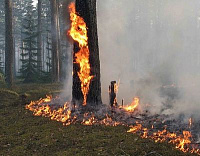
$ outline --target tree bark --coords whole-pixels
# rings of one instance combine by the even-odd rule
[[[91,69],[91,73],[94,77],[91,82],[90,85],[90,89],[87,98],[87,104],[94,105],[100,104],[102,103],[101,96],[101,92],[100,71],[100,66],[99,53],[98,40],[97,27],[96,6],[96,0],[76,0],[76,11],[78,15],[82,17],[86,23],[88,29],[87,33],[88,37],[88,45],[90,53],[89,60]],[[77,71],[78,73],[79,68],[77,64],[74,64],[73,69],[73,89],[72,91],[73,101],[77,100],[80,101],[84,98],[81,92],[81,83],[78,76]],[[74,46],[74,57],[79,50],[78,45],[75,41]]]
[[[57,0],[50,0],[51,6],[51,26],[52,42],[52,78],[53,82],[59,82],[59,59],[58,42],[58,30],[57,32],[58,19],[57,4]]]
[[[12,86],[13,84],[13,60],[14,55],[13,40],[13,31],[12,14],[12,4],[11,0],[5,0],[5,32],[6,30],[5,35],[5,69],[6,81],[9,86]]]
[[[15,49],[16,45],[16,41],[14,36],[13,39],[13,78],[16,79],[17,74],[16,76],[17,72],[16,61],[16,47]]]
[[[115,89],[116,85],[116,81],[112,81],[110,87],[109,85],[109,90],[110,104],[111,107],[119,105],[117,103],[117,98],[116,100],[117,96],[116,98],[117,94]]]
[[[57,28],[58,40],[58,44],[59,58],[59,79],[62,80],[62,71],[61,73],[62,69],[62,58],[61,43],[61,36],[60,21],[60,2],[61,1],[57,0],[57,11],[56,9],[57,13],[57,22],[58,20],[57,24]]]
[[[38,26],[37,30],[38,28],[37,32],[38,30],[37,45],[37,69],[39,73],[42,71],[42,39],[41,35],[42,31],[41,22],[41,18],[42,4],[42,0],[38,0]]]

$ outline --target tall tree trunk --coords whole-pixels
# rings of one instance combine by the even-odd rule
[[[58,23],[57,6],[57,0],[50,0],[51,6],[51,26],[52,42],[52,76],[53,82],[59,82],[59,70],[60,72],[59,65],[59,59],[58,42],[58,34],[57,27]]]
[[[17,69],[16,66],[16,40],[14,36],[13,38],[13,74],[14,72],[13,76],[15,80],[16,78]]]
[[[45,43],[44,45],[45,41],[45,37],[43,35],[43,42],[42,47],[43,51],[42,49],[42,54],[43,58],[42,56],[42,63],[43,61],[42,66],[42,70],[45,71]]]
[[[101,96],[101,91],[100,72],[100,67],[99,52],[98,41],[97,26],[96,7],[96,0],[76,0],[76,10],[79,15],[83,18],[86,23],[88,29],[87,33],[88,37],[88,43],[90,54],[89,58],[91,70],[91,75],[95,76],[94,77],[91,82],[90,87],[90,89],[87,98],[87,103],[93,105],[101,104],[102,103]],[[73,90],[72,92],[73,100],[77,100],[79,101],[84,98],[81,92],[81,84],[77,74],[78,69],[77,64],[74,64],[73,69]],[[74,43],[74,57],[76,52],[78,52],[79,48],[77,43]]]
[[[37,69],[39,73],[41,72],[42,68],[42,39],[41,35],[42,31],[41,22],[41,18],[42,4],[42,0],[38,0],[38,29],[37,27],[38,31],[37,46],[38,50],[37,51]]]
[[[5,35],[5,67],[6,81],[9,86],[12,86],[13,84],[13,59],[14,55],[13,42],[13,32],[12,15],[12,4],[11,0],[5,0],[5,32],[6,30]]]
[[[59,58],[59,78],[61,81],[62,77],[62,71],[61,73],[62,69],[62,59],[61,44],[61,36],[60,21],[60,2],[61,1],[57,0],[57,8],[56,13],[57,11],[56,15],[57,13],[57,22],[58,20],[57,24],[57,28],[58,40],[58,44]]]

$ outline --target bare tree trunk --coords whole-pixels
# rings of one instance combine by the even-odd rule
[[[53,82],[59,82],[59,57],[58,44],[57,23],[58,25],[57,4],[57,0],[50,0],[51,6],[51,26],[52,42],[52,76]]]
[[[42,31],[41,22],[41,18],[42,4],[42,0],[38,0],[38,26],[37,30],[38,28],[37,32],[38,31],[37,46],[38,50],[37,51],[37,69],[39,73],[41,72],[42,68],[42,39],[41,35]]]
[[[59,58],[59,72],[60,70],[59,74],[59,78],[61,81],[62,77],[62,71],[61,73],[62,69],[62,59],[61,44],[61,36],[60,21],[60,4],[59,0],[57,0],[57,11],[56,9],[57,13],[57,22],[58,20],[57,24],[57,28],[58,40],[58,44]]]
[[[14,55],[13,42],[13,32],[12,15],[12,4],[11,0],[5,0],[5,31],[6,29],[5,36],[5,67],[6,81],[9,86],[12,86],[13,84],[13,59]]]
[[[42,62],[42,68],[44,72],[45,70],[45,43],[44,45],[45,41],[45,38],[44,35],[42,41],[43,39],[42,50],[43,48],[42,53],[42,57],[43,55],[42,60],[43,64]]]
[[[76,10],[79,15],[83,18],[86,23],[88,29],[87,33],[88,37],[88,43],[90,54],[89,58],[91,70],[91,75],[95,76],[94,77],[91,82],[90,87],[90,89],[87,98],[87,103],[93,105],[101,104],[102,103],[101,96],[101,91],[100,72],[100,67],[99,52],[98,41],[97,26],[96,7],[96,0],[76,0]],[[79,101],[83,99],[83,96],[81,92],[81,83],[78,77],[77,73],[79,69],[79,68],[76,63],[75,65],[74,63],[73,72],[73,91],[72,89],[73,100],[77,100]],[[78,44],[74,42],[74,55],[75,57],[75,53],[79,51]]]
[[[16,71],[17,68],[16,67],[16,47],[15,49],[16,45],[16,41],[14,37],[13,38],[13,74],[14,72],[13,76],[15,80],[16,78],[17,69]]]

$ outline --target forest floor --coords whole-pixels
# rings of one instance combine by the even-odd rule
[[[79,155],[84,156],[103,155],[132,156],[178,156],[193,155],[183,153],[174,148],[174,146],[166,143],[154,143],[154,140],[145,139],[133,134],[127,133],[128,127],[120,126],[115,127],[105,126],[94,126],[72,125],[65,127],[62,124],[55,121],[51,121],[47,118],[41,117],[34,117],[31,112],[25,109],[25,103],[27,103],[31,100],[37,100],[41,97],[45,97],[46,94],[52,94],[61,92],[60,85],[54,84],[48,84],[46,85],[21,85],[10,90],[6,89],[0,89],[0,156],[7,156],[9,155],[14,156],[28,156],[32,155],[37,156],[63,155],[70,156]],[[25,93],[28,97],[26,101],[21,101],[20,96]]]

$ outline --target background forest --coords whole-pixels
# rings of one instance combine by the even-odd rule
[[[69,56],[68,50],[69,46],[67,36],[67,21],[63,18],[68,19],[68,14],[64,15],[67,11],[67,7],[64,0],[58,0],[54,1],[42,0],[35,1],[31,0],[13,0],[6,3],[9,3],[9,7],[5,7],[5,1],[0,1],[0,61],[1,85],[5,84],[4,79],[7,80],[8,84],[12,86],[12,82],[32,83],[45,82],[57,82],[61,80],[65,79],[66,74],[66,70],[62,68],[62,67],[67,65]],[[7,31],[11,32],[13,39],[13,43],[7,44],[9,45],[7,48],[5,43]],[[6,57],[12,57],[12,55],[6,55],[6,51],[11,45],[9,44],[13,44],[13,56],[13,60],[6,59]],[[5,28],[9,28],[5,20],[6,19],[12,21],[12,30],[5,30]],[[6,60],[10,64],[12,69],[6,69]],[[11,74],[5,70],[12,70]],[[8,16],[10,12],[12,14],[11,18]],[[8,81],[8,77],[11,77],[12,80]]]

